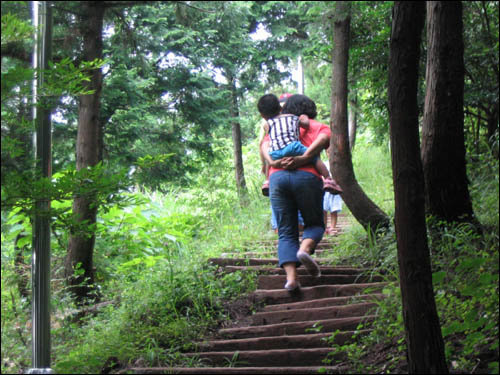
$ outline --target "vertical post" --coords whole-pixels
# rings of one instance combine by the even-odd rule
[[[32,279],[32,356],[33,368],[27,373],[34,374],[51,374],[50,361],[51,346],[50,337],[50,218],[48,214],[50,207],[50,197],[37,197],[34,219],[33,230]],[[36,150],[36,178],[51,178],[51,112],[48,101],[40,95],[40,88],[43,84],[44,78],[43,70],[48,68],[48,63],[52,56],[52,10],[48,1],[33,2],[33,13],[36,29],[36,50],[34,63],[37,74],[36,89],[34,93],[35,101]]]
[[[300,55],[298,58],[298,94],[304,94],[305,83],[304,80],[304,69],[303,65],[302,58]]]

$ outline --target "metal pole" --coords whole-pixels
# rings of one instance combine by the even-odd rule
[[[50,207],[50,197],[37,197],[34,219],[33,230],[32,279],[32,342],[33,368],[27,372],[31,374],[53,374],[50,364],[51,343],[50,336],[50,218],[48,214]],[[35,68],[37,72],[37,78],[35,96],[36,153],[36,176],[42,178],[51,178],[51,112],[48,101],[40,95],[40,89],[44,80],[43,70],[48,68],[48,63],[52,56],[52,11],[50,1],[33,2],[34,17],[37,28]]]

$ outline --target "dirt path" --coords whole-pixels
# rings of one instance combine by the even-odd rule
[[[260,307],[256,313],[245,318],[246,324],[220,329],[216,340],[198,343],[196,352],[184,354],[188,356],[199,358],[210,367],[198,368],[137,368],[129,369],[136,373],[205,374],[312,374],[323,368],[328,373],[343,373],[345,369],[340,364],[345,358],[343,353],[333,352],[332,343],[326,341],[335,331],[340,330],[333,341],[340,345],[352,341],[354,332],[360,323],[365,323],[361,335],[369,331],[369,323],[376,318],[373,314],[376,300],[382,298],[381,291],[384,284],[379,278],[369,276],[368,270],[343,266],[339,267],[329,265],[325,255],[336,246],[336,235],[326,236],[318,246],[315,257],[321,267],[322,277],[315,279],[308,275],[303,267],[299,267],[299,277],[302,287],[298,292],[291,293],[283,288],[286,280],[284,271],[277,267],[278,259],[271,257],[276,254],[276,241],[259,242],[253,245],[263,250],[244,253],[226,253],[224,257],[209,260],[229,272],[250,269],[258,271],[258,288],[249,298]],[[340,232],[350,224],[346,216],[340,215],[339,220]],[[330,362],[323,362],[327,357]]]

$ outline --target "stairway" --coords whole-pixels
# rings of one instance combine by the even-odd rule
[[[258,272],[258,288],[250,297],[255,306],[261,306],[256,313],[248,317],[248,325],[225,328],[218,331],[218,339],[198,343],[196,352],[184,354],[188,357],[198,358],[209,367],[197,368],[131,368],[132,373],[157,374],[163,373],[177,374],[316,374],[321,368],[328,373],[345,373],[345,368],[338,364],[345,360],[343,353],[336,353],[327,339],[336,331],[340,330],[333,341],[339,345],[352,341],[354,333],[360,323],[364,323],[361,335],[369,332],[369,323],[374,320],[375,300],[383,298],[381,291],[385,283],[378,277],[370,277],[366,269],[330,266],[324,255],[336,246],[335,235],[326,236],[318,246],[315,257],[321,268],[322,276],[316,279],[308,275],[303,266],[298,269],[302,289],[293,293],[282,288],[287,280],[283,269],[277,267],[276,250],[276,241],[254,243],[254,248],[261,248],[262,252],[253,251],[224,254],[225,257],[209,260],[227,272],[253,270]],[[339,215],[338,224],[341,230],[349,225],[347,216]],[[329,364],[322,362],[328,356]]]

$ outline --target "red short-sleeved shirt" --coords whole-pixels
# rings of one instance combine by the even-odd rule
[[[300,128],[300,141],[304,146],[309,147],[317,138],[321,134],[326,134],[330,140],[331,131],[329,126],[321,123],[314,120],[310,119],[310,124],[308,129]],[[309,172],[314,174],[319,177],[321,176],[316,169],[313,164],[308,164],[296,169]],[[275,168],[271,167],[269,172],[269,176],[275,172],[284,169]],[[269,136],[267,133],[263,140],[264,141],[269,141]]]

